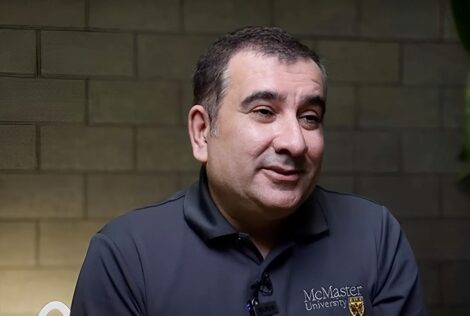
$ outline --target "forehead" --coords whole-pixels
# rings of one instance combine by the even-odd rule
[[[281,60],[276,56],[267,56],[262,53],[249,50],[244,50],[235,54],[229,61],[225,75],[226,87],[230,90],[245,90],[260,89],[275,90],[279,92],[289,92],[293,89],[297,90],[301,89],[308,93],[323,96],[323,84],[321,70],[313,60],[300,58],[296,60],[289,62]]]

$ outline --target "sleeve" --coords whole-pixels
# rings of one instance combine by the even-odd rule
[[[398,222],[390,213],[386,208],[383,208],[382,224],[382,228],[377,255],[378,255],[377,282],[372,302],[375,315],[388,316],[419,316],[426,315],[421,288],[419,281],[418,270],[413,253],[404,233],[401,228]]]
[[[144,315],[144,303],[142,291],[140,291],[135,280],[135,273],[133,275],[127,260],[129,260],[127,253],[125,257],[123,254],[112,240],[104,234],[98,233],[92,239],[79,275],[72,302],[71,309],[71,316],[101,316],[105,315],[126,316],[136,316]],[[135,270],[139,267],[133,267]]]

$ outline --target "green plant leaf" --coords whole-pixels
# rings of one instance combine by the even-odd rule
[[[462,160],[463,160],[470,163],[470,73],[468,73],[467,78],[467,82],[465,90],[465,94],[464,115],[464,127],[463,125],[464,141],[461,156]]]
[[[452,0],[451,4],[455,23],[458,34],[463,45],[467,52],[470,54],[470,0]]]

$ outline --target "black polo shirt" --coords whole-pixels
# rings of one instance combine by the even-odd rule
[[[200,182],[160,203],[136,210],[112,221],[92,238],[76,287],[70,315],[146,315],[150,316],[177,315],[248,315],[247,302],[257,296],[260,303],[275,301],[280,315],[391,315],[425,315],[415,261],[405,236],[398,223],[384,207],[368,200],[351,195],[332,192],[317,187],[314,192],[289,219],[281,241],[264,259],[246,234],[237,232],[222,216],[209,195],[205,176],[202,172]]]

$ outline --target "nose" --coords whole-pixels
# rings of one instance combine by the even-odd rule
[[[276,153],[281,154],[288,154],[294,157],[304,155],[307,151],[307,145],[305,141],[305,138],[302,127],[300,125],[296,117],[294,118],[285,118],[277,128],[276,135],[273,141],[273,146]]]

